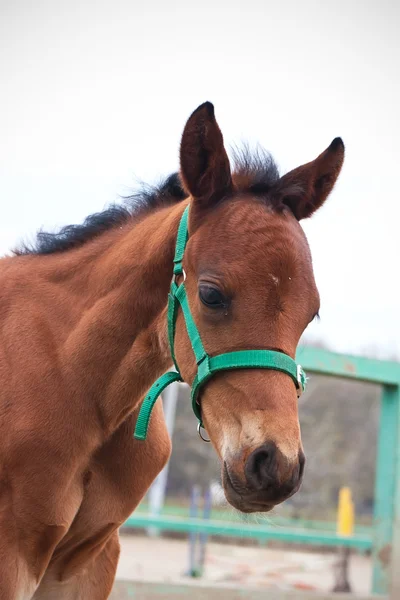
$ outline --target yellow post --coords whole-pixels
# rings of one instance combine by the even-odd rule
[[[337,534],[345,536],[352,536],[354,532],[354,505],[352,500],[351,491],[349,487],[344,487],[340,489],[339,496],[338,508],[337,517]]]

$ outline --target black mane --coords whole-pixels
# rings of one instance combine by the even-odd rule
[[[237,147],[232,150],[234,165],[234,178],[237,189],[242,192],[247,192],[256,195],[266,196],[276,184],[280,178],[279,170],[271,154],[259,146],[252,152],[248,146],[244,145],[241,149]]]
[[[14,255],[23,255],[32,254],[41,255],[62,252],[82,246],[86,242],[115,227],[120,226],[133,217],[138,217],[150,211],[179,202],[185,199],[187,195],[184,190],[178,173],[174,173],[157,186],[151,186],[143,185],[139,191],[125,198],[122,204],[113,204],[104,211],[88,216],[82,224],[65,226],[57,232],[46,232],[40,229],[33,244],[23,244],[14,251]],[[248,192],[255,195],[266,196],[279,179],[278,169],[270,154],[261,149],[251,153],[246,145],[245,148],[233,150],[234,171],[233,175],[237,190],[243,192]]]
[[[174,173],[157,186],[151,186],[143,185],[139,191],[130,196],[124,198],[124,202],[119,205],[115,203],[102,212],[93,214],[87,217],[82,224],[65,226],[57,232],[47,232],[42,230],[38,232],[34,245],[24,244],[13,252],[17,255],[38,254],[42,255],[66,251],[81,246],[86,242],[96,237],[105,231],[124,224],[133,216],[141,216],[146,212],[181,201],[187,196],[182,187],[178,173]]]

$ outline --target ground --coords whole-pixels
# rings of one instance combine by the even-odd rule
[[[271,549],[260,547],[246,547],[209,542],[207,547],[204,576],[201,580],[188,578],[185,574],[188,568],[189,554],[188,542],[183,540],[172,540],[164,538],[151,538],[144,536],[121,535],[122,552],[117,574],[118,580],[141,580],[168,583],[193,583],[207,585],[232,586],[232,584],[242,587],[250,586],[262,589],[275,587],[281,590],[300,589],[327,592],[333,589],[333,563],[336,557],[335,553],[324,553]],[[364,595],[370,593],[371,571],[371,560],[367,557],[355,554],[351,557],[350,572],[350,582],[355,593]]]

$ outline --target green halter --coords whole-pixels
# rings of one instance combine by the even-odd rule
[[[185,276],[182,264],[184,253],[188,239],[188,225],[189,205],[185,210],[181,219],[178,230],[174,260],[173,279],[168,300],[168,338],[172,357],[176,371],[168,372],[161,376],[151,387],[142,404],[138,417],[134,434],[135,439],[142,440],[146,439],[152,410],[158,398],[167,386],[174,382],[183,381],[175,358],[174,349],[175,326],[178,307],[182,308],[188,335],[197,364],[197,373],[192,384],[191,398],[193,411],[202,427],[200,405],[198,401],[198,395],[201,387],[216,373],[224,370],[262,368],[284,372],[290,376],[296,385],[298,396],[304,391],[306,383],[306,376],[301,366],[297,364],[292,358],[281,352],[269,350],[244,350],[209,356],[204,347],[197,327],[191,313],[185,287],[184,280],[179,286],[176,282],[176,278],[181,275]]]

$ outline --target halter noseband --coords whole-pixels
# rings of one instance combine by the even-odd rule
[[[177,312],[179,305],[182,310],[188,335],[197,364],[197,372],[191,387],[192,409],[202,428],[201,410],[198,398],[200,388],[216,373],[224,370],[261,368],[279,371],[285,373],[291,377],[297,389],[298,398],[305,389],[306,383],[306,376],[304,370],[289,356],[281,352],[269,350],[241,350],[213,356],[209,356],[204,348],[200,334],[191,313],[184,283],[186,277],[182,265],[184,253],[188,239],[188,225],[189,205],[184,212],[179,225],[176,243],[173,274],[173,278],[168,299],[168,337],[170,349],[176,371],[170,371],[161,376],[151,387],[142,404],[137,420],[134,434],[134,438],[140,440],[146,440],[152,410],[158,398],[168,385],[174,382],[183,382],[175,357],[174,348],[175,329]],[[185,278],[179,286],[176,281],[181,274]]]

